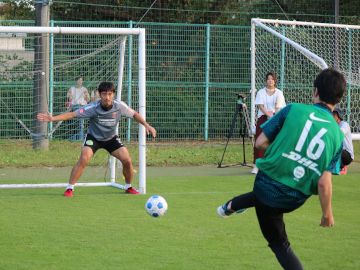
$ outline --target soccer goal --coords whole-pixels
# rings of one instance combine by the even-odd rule
[[[0,188],[27,188],[66,187],[72,166],[76,163],[80,154],[83,138],[88,126],[88,122],[77,119],[61,122],[47,123],[37,121],[36,114],[48,111],[54,115],[70,111],[89,102],[99,99],[96,89],[100,82],[109,81],[117,85],[117,99],[122,100],[134,109],[145,119],[146,109],[145,94],[146,90],[145,57],[145,29],[137,28],[93,28],[71,27],[32,27],[0,26],[0,136],[1,152],[0,165]],[[90,161],[76,186],[113,186],[123,189],[125,183],[120,162],[109,156],[105,150],[99,150]],[[133,185],[142,194],[146,194],[146,129],[135,121],[124,119],[119,126],[119,136],[126,146],[133,141],[136,147],[133,152],[138,152],[138,166],[134,175]],[[69,100],[72,87],[82,88],[83,95]],[[129,150],[133,160],[137,161],[136,155]],[[129,50],[124,50],[128,41]]]
[[[255,98],[257,90],[265,87],[265,77],[268,72],[274,72],[277,77],[277,86],[283,93],[287,104],[297,102],[297,103],[312,104],[312,96],[314,89],[313,82],[322,69],[329,67],[335,67],[344,75],[347,81],[347,90],[339,107],[343,110],[345,119],[351,126],[353,139],[360,140],[360,112],[359,108],[360,84],[360,26],[335,24],[259,19],[252,19],[251,30],[251,98],[252,102],[251,111],[251,122],[253,131],[255,130],[256,118]]]

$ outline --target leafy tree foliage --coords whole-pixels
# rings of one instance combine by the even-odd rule
[[[31,75],[26,75],[26,71],[32,69],[33,65],[34,64],[30,62],[25,60],[17,55],[18,54],[15,54],[11,55],[0,55],[0,82],[13,82],[30,81],[33,79]],[[15,64],[10,65],[11,62],[17,64],[13,65]]]
[[[25,0],[19,1],[7,0],[9,1],[4,1],[0,2],[0,15],[2,20],[34,20],[35,16],[35,9],[30,0]]]
[[[199,0],[195,1],[185,0],[138,0],[128,1],[110,0],[106,1],[102,0],[73,0],[73,3],[56,3],[53,8],[54,12],[54,19],[60,19],[60,17],[67,17],[71,14],[78,14],[72,18],[75,20],[86,20],[109,21],[139,21],[146,12],[146,15],[143,21],[150,22],[194,23],[209,23],[214,24],[218,22],[223,15],[223,11],[227,9],[235,1],[229,0]]]
[[[200,24],[204,24],[249,25],[251,18],[255,17],[304,21],[308,21],[325,22],[330,23],[334,22],[334,0],[313,0],[309,6],[309,0],[197,0],[195,1],[185,0],[75,0],[65,1],[55,0],[51,2],[51,18],[55,20],[64,21],[132,21],[177,23]],[[32,0],[3,0],[0,4],[1,6],[0,13],[2,20],[34,20],[35,12]],[[360,24],[360,1],[356,0],[339,0],[339,9],[340,23],[353,24]]]

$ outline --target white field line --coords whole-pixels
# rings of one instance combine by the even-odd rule
[[[239,195],[245,192],[249,192],[252,190],[243,190],[239,191],[225,191],[223,192],[219,191],[199,192],[201,191],[195,192],[169,192],[153,193],[141,194],[140,196],[146,197],[150,197],[154,195],[161,195],[159,196],[168,195],[200,195],[221,194],[239,194]],[[63,192],[58,193],[60,194],[52,195],[49,194],[45,195],[40,195],[18,196],[1,196],[0,194],[0,199],[16,199],[37,198],[50,198],[63,197]],[[131,194],[126,194],[125,192],[121,192],[121,191],[117,194],[95,194],[77,195],[75,189],[74,193],[74,197],[98,197],[119,196],[119,195],[134,196]],[[63,198],[66,199],[71,200],[71,198]]]

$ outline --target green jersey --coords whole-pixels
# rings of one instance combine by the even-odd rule
[[[306,195],[318,194],[317,186],[319,178],[338,154],[341,148],[344,135],[339,128],[330,111],[322,106],[314,105],[291,104],[286,117],[276,132],[276,121],[281,121],[281,115],[272,118],[262,126],[264,133],[272,143],[266,151],[264,158],[256,161],[257,168],[272,179],[301,192]],[[265,128],[268,124],[272,128]]]

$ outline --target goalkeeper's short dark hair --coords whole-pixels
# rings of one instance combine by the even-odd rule
[[[102,91],[103,92],[111,91],[115,93],[115,85],[113,83],[109,82],[101,82],[98,87],[98,91],[100,95]]]
[[[340,102],[346,89],[346,80],[343,74],[333,68],[327,68],[322,71],[317,77],[314,83],[314,85],[318,90],[320,100],[328,104],[335,105]]]

